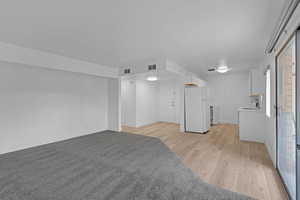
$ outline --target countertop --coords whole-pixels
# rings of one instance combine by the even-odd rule
[[[247,112],[261,112],[262,110],[263,109],[251,108],[246,108],[242,107],[244,108],[239,108],[238,111]]]

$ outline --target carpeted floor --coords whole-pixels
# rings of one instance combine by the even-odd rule
[[[151,200],[192,200],[196,199],[203,200],[242,200],[251,198],[216,187],[208,184],[199,179],[191,170],[183,165],[179,158],[164,145],[159,139],[155,138],[138,135],[108,131],[98,133],[15,152],[6,154],[0,156],[0,200],[99,200],[108,200],[112,199],[117,200]]]

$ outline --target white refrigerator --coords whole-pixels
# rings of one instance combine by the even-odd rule
[[[185,92],[184,104],[185,116],[184,115],[185,121],[185,131],[188,132],[205,133],[209,130],[210,126],[210,114],[209,109],[208,98],[209,92],[207,87],[186,87],[184,92]]]

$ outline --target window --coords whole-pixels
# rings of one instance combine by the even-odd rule
[[[265,103],[266,107],[266,114],[270,119],[271,115],[271,84],[270,69],[268,68],[266,72],[266,105]]]

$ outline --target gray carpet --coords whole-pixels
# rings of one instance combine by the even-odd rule
[[[159,139],[155,138],[138,135],[108,131],[102,132],[85,136],[41,146],[6,154],[0,156],[0,200],[7,200],[113,200],[170,200],[191,200],[195,199],[202,200],[245,200],[250,198],[239,194],[224,190],[201,181],[193,172],[182,164],[181,160],[162,143]]]

